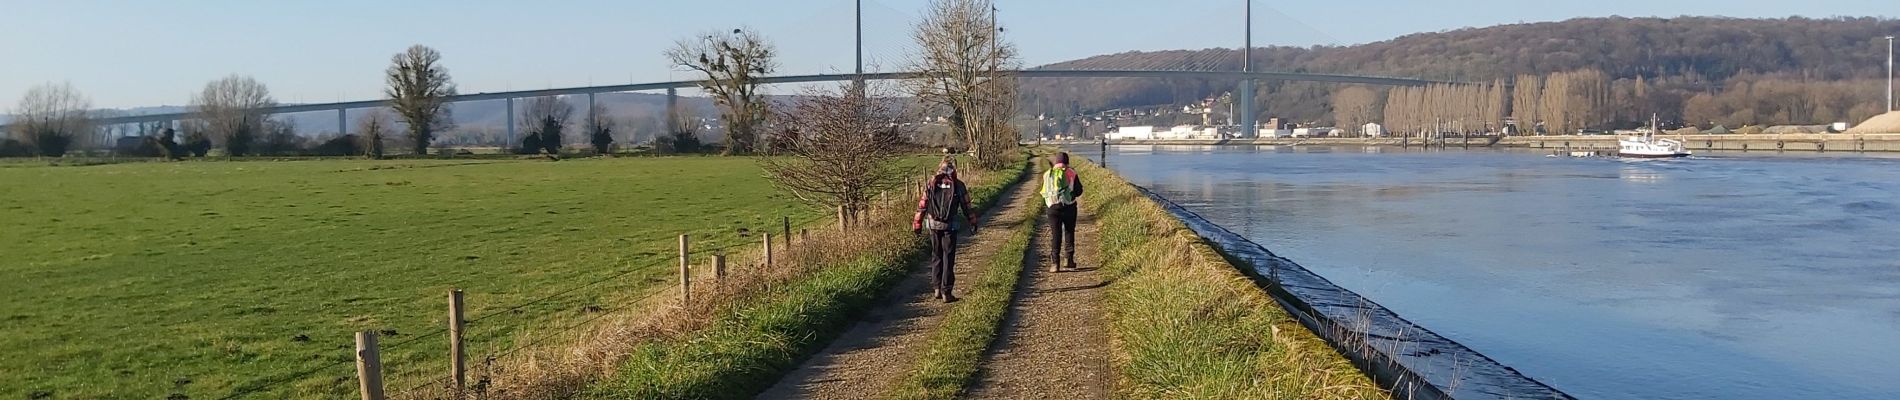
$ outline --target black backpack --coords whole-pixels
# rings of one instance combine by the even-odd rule
[[[931,184],[927,189],[925,213],[933,220],[942,223],[949,223],[955,218],[957,194],[956,181],[943,179],[933,179]]]

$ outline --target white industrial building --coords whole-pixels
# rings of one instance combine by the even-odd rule
[[[1207,127],[1202,127],[1194,125],[1177,125],[1164,132],[1159,132],[1155,134],[1157,139],[1219,139],[1220,135],[1217,128]]]
[[[1109,140],[1153,140],[1155,137],[1154,126],[1122,126],[1103,134]]]
[[[1362,133],[1367,137],[1385,137],[1385,132],[1381,124],[1375,123],[1368,123],[1362,126]]]

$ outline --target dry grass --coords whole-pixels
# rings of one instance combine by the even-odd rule
[[[1251,281],[1185,226],[1113,173],[1092,165],[1079,165],[1080,174],[1091,183],[1083,211],[1095,215],[1101,225],[1105,270],[1112,281],[1107,297],[1117,396],[1129,398],[1248,398],[1381,399],[1389,396],[1343,357],[1292,318]]]
[[[727,276],[715,282],[708,259],[693,260],[692,302],[682,304],[677,286],[623,307],[629,312],[609,313],[551,346],[532,348],[492,360],[471,360],[470,399],[555,399],[610,396],[630,390],[634,393],[659,394],[669,397],[695,397],[694,391],[707,388],[703,381],[650,386],[618,382],[630,374],[635,381],[646,379],[627,363],[637,353],[645,353],[642,362],[649,362],[655,349],[696,351],[695,347],[723,346],[719,340],[704,340],[708,329],[720,324],[741,325],[766,309],[802,306],[814,296],[838,302],[838,291],[816,290],[839,278],[851,281],[854,290],[881,292],[890,279],[881,275],[898,276],[923,247],[908,233],[908,222],[916,204],[902,193],[890,193],[855,229],[812,231],[808,238],[796,238],[790,249],[777,248],[784,242],[774,239],[775,260],[771,268],[761,268],[763,246],[748,246],[727,255]],[[999,171],[963,171],[963,178],[972,185],[972,197],[986,204],[1015,178],[1016,170]],[[456,397],[445,385],[403,392],[396,399],[447,399]],[[732,365],[730,374],[752,378],[783,367],[771,365]],[[665,379],[700,380],[742,379],[721,375],[721,371],[697,369],[692,377],[670,376]],[[770,358],[801,357],[808,351],[776,343]],[[824,332],[829,321],[808,321],[800,329]],[[740,387],[714,387],[724,396],[740,396]],[[863,304],[842,304],[838,310],[851,311]],[[674,360],[661,358],[660,362],[691,363],[704,360]],[[843,303],[865,303],[846,298]]]

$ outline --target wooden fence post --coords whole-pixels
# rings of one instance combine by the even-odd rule
[[[837,216],[841,233],[842,232],[847,231],[848,224],[846,217],[845,205],[841,204],[837,206]]]
[[[449,292],[449,328],[451,367],[451,375],[454,397],[460,399],[466,388],[466,370],[463,334],[464,323],[464,292],[460,289],[451,288]]]
[[[377,341],[377,334],[372,331],[358,331],[356,335],[356,365],[359,381],[359,388],[362,400],[385,400],[382,376],[382,372]]]
[[[809,231],[806,229],[800,229],[800,242],[804,243],[809,246]]]
[[[682,304],[689,303],[691,299],[690,290],[691,271],[689,261],[689,236],[685,234],[679,236],[679,266],[681,297]]]
[[[792,247],[792,239],[789,221],[789,216],[782,216],[783,237],[784,247],[785,251],[789,251]]]
[[[726,275],[726,265],[725,256],[722,254],[715,254],[710,257],[712,257],[713,271],[716,281],[723,284],[723,280]]]
[[[770,270],[773,264],[773,250],[771,237],[769,233],[761,233],[764,249],[763,265],[766,270]]]

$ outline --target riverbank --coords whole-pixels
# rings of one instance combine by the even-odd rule
[[[1663,135],[1657,136],[1681,141],[1691,150],[1754,151],[1881,152],[1900,152],[1900,134],[1757,134],[1751,135],[1727,134],[1723,135]],[[1429,141],[1418,138],[1387,137],[1381,138],[1273,138],[1220,140],[1206,139],[1156,140],[1125,140],[1108,142],[1114,145],[1268,145],[1291,146],[1305,145],[1372,146],[1418,146],[1483,147],[1491,144],[1492,137],[1475,136],[1468,139],[1455,137]],[[1618,148],[1618,135],[1571,135],[1567,136],[1514,136],[1502,138],[1493,146],[1559,150],[1614,150]],[[1100,144],[1094,141],[1045,141],[1044,144],[1083,146]]]
[[[1110,283],[1105,294],[1112,367],[1117,398],[1385,398],[1389,396],[1329,345],[1278,306],[1265,292],[1187,227],[1114,172],[1087,162],[1079,162],[1079,173],[1089,189],[1082,202],[1083,212],[1098,223],[1103,274]]]

